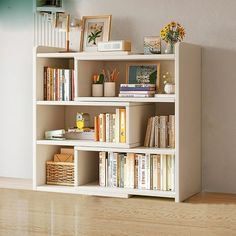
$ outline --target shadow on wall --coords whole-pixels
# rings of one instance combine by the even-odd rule
[[[236,165],[236,147],[235,143],[236,139],[236,108],[235,104],[236,98],[236,50],[232,50],[220,48],[206,47],[203,48],[202,61],[202,146],[203,180],[203,190],[207,191],[222,192],[236,193],[236,186],[234,182],[236,175],[235,167]]]

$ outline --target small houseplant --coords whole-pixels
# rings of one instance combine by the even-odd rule
[[[102,97],[103,95],[103,86],[104,80],[104,76],[102,73],[98,75],[94,75],[93,77],[92,92],[92,96],[97,97]]]
[[[184,27],[179,24],[180,23],[174,22],[172,22],[168,24],[161,30],[160,35],[161,33],[161,38],[167,43],[167,47],[166,48],[165,53],[171,54],[174,53],[174,47],[175,43],[182,41],[185,36],[185,31]]]

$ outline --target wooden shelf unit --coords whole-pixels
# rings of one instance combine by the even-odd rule
[[[164,54],[158,55],[125,54],[113,53],[59,53],[60,49],[40,46],[34,49],[33,116],[33,186],[35,190],[42,191],[117,197],[129,197],[133,195],[151,196],[173,198],[177,203],[201,191],[201,50],[199,46],[186,43],[178,43],[175,47],[175,54],[168,55]],[[146,190],[103,187],[98,186],[98,151],[104,151],[159,154],[166,154],[175,155],[175,192],[166,191]],[[118,93],[120,83],[125,83],[125,69],[127,63],[145,62],[148,61],[161,63],[161,73],[168,71],[175,75],[176,95],[159,94],[154,98],[122,98],[116,97],[112,98],[106,97],[97,98],[91,97],[91,76],[105,67],[116,67],[120,72],[120,79],[117,88]],[[91,122],[95,115],[104,112],[114,112],[118,107],[126,108],[127,118],[127,140],[126,144],[114,143],[108,143],[80,140],[44,140],[44,132],[48,130],[66,128],[74,125],[76,112],[88,112],[91,116]],[[43,66],[70,68],[75,70],[75,101],[43,101]],[[51,160],[54,153],[58,152],[60,148],[66,146],[75,147],[75,186],[71,187],[46,185],[46,175],[45,164],[47,160]],[[142,146],[148,117],[155,115],[168,115],[175,114],[175,136],[176,144],[174,149],[146,148]],[[91,166],[95,169],[91,172]]]

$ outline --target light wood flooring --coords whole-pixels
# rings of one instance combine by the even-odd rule
[[[6,182],[13,183],[12,179],[0,179],[0,236],[5,236],[52,235],[59,236],[63,235],[68,236],[72,235],[79,236],[105,236],[109,235],[114,236],[176,236],[201,236],[236,235],[236,196],[234,195],[211,193],[204,193],[194,196],[184,203],[176,203],[170,200],[154,198],[141,198],[135,197],[128,199],[105,198],[73,195],[38,192],[30,190],[31,186],[30,181],[26,182],[20,180],[15,182],[11,186],[18,185],[18,189],[8,189]]]

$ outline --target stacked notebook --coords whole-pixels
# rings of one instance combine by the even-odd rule
[[[154,97],[155,93],[156,85],[154,84],[121,84],[120,86],[120,90],[119,97]]]

